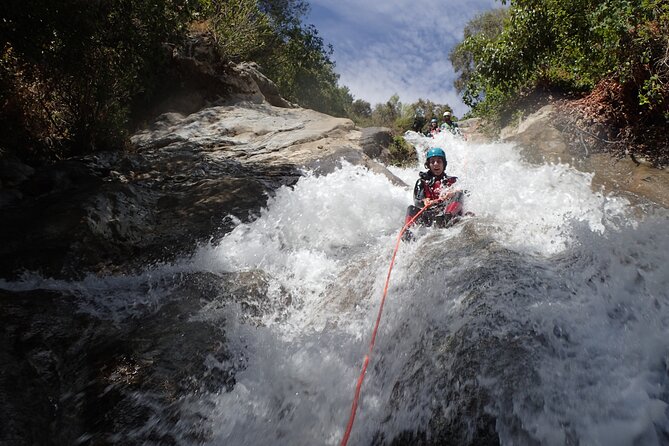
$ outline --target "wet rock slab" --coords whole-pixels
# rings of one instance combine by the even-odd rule
[[[235,383],[234,372],[245,364],[230,356],[226,348],[225,323],[229,305],[237,306],[243,317],[256,318],[263,313],[263,297],[267,292],[267,280],[258,273],[219,275],[199,273],[165,278],[156,283],[140,284],[129,290],[108,290],[109,296],[67,291],[34,290],[21,292],[0,291],[0,356],[4,370],[0,377],[0,414],[4,420],[0,435],[0,444],[16,445],[53,444],[138,445],[153,442],[160,444],[179,444],[179,439],[198,442],[208,435],[208,421],[196,411],[183,409],[189,396],[228,391]],[[114,295],[129,294],[126,305],[134,309],[125,313]],[[157,287],[162,290],[158,301],[146,299]]]

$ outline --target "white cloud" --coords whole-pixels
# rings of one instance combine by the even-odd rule
[[[363,2],[348,0],[333,1],[311,0],[312,12],[306,21],[315,25],[324,41],[333,45],[336,70],[340,75],[340,84],[348,87],[357,99],[363,99],[373,104],[384,102],[396,92],[403,103],[410,103],[420,98],[451,105],[458,116],[464,114],[467,109],[452,86],[456,76],[448,58],[451,49],[462,39],[464,27],[475,15],[502,5],[494,0],[455,0],[447,2],[431,2],[404,0],[373,1]]]

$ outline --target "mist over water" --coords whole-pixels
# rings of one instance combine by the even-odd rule
[[[404,432],[425,432],[439,425],[438,419],[451,419],[458,402],[472,385],[488,396],[480,401],[485,413],[496,420],[495,427],[502,444],[669,445],[669,266],[669,217],[664,209],[638,220],[625,199],[590,189],[592,177],[562,164],[531,165],[523,161],[517,149],[509,144],[470,144],[443,134],[435,139],[408,134],[422,158],[428,147],[440,146],[447,152],[447,174],[458,176],[457,187],[468,191],[464,209],[475,214],[449,229],[421,229],[415,242],[400,245],[375,348],[364,384],[350,445],[388,442]],[[3,288],[76,288],[97,298],[85,300],[85,309],[116,318],[161,303],[161,278],[194,272],[233,274],[260,273],[268,282],[264,296],[247,296],[259,310],[250,312],[242,302],[213,302],[191,318],[220,324],[231,358],[227,364],[209,357],[206,368],[235,369],[235,384],[229,389],[192,394],[178,403],[184,421],[197,414],[206,424],[206,440],[189,441],[188,424],[151,419],[146,428],[168,430],[182,443],[244,445],[339,444],[348,420],[355,386],[369,343],[392,253],[424,158],[412,169],[391,168],[409,187],[400,187],[358,166],[346,165],[326,176],[305,175],[294,187],[279,189],[253,223],[239,223],[220,243],[202,247],[194,257],[169,266],[153,268],[141,276],[114,279],[92,278],[77,284],[50,283],[32,277],[19,284],[2,283]],[[475,358],[470,362],[452,357],[450,348],[459,343]],[[461,370],[468,374],[470,383],[457,381]],[[140,439],[144,432],[127,433]]]

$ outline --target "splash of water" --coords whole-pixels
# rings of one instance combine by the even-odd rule
[[[510,392],[494,371],[480,372],[479,385],[493,397],[490,410],[500,420],[498,431],[503,444],[530,438],[543,444],[563,444],[571,437],[589,444],[630,444],[631,439],[652,438],[656,427],[667,430],[666,377],[660,375],[669,320],[666,274],[662,276],[669,237],[661,221],[650,220],[641,230],[626,222],[627,201],[590,190],[591,177],[560,164],[534,166],[524,163],[514,146],[497,144],[475,145],[442,136],[435,139],[415,138],[421,161],[428,145],[446,148],[449,174],[459,176],[458,186],[469,191],[465,209],[477,214],[464,233],[462,226],[429,233],[415,243],[401,247],[381,330],[377,367],[367,374],[353,444],[368,444],[381,433],[388,439],[402,432],[425,430],[435,413],[433,388],[439,379],[424,377],[412,386],[413,397],[397,400],[396,385],[428,363],[444,360],[434,350],[444,339],[466,326],[485,322],[466,314],[474,298],[485,300],[489,314],[505,314],[505,319],[492,329],[501,337],[511,335],[517,326],[529,327],[559,346],[550,351],[535,350],[542,360],[529,363],[540,380]],[[202,251],[197,258],[198,268],[231,271],[261,268],[293,296],[289,317],[278,323],[268,314],[257,326],[237,325],[232,350],[248,354],[247,368],[237,374],[238,385],[231,391],[217,396],[211,417],[215,424],[212,445],[223,441],[235,444],[337,444],[347,418],[352,391],[371,328],[393,244],[411,197],[411,187],[401,188],[356,166],[346,166],[326,177],[306,176],[294,188],[280,190],[255,222],[239,226],[218,245]],[[495,281],[476,288],[458,278],[490,266],[490,244],[510,254],[500,258],[509,264],[491,267]],[[604,262],[612,252],[621,251],[628,258],[641,249],[652,251],[642,290],[637,289],[639,262]],[[588,285],[600,275],[614,277],[627,292],[614,298]],[[394,173],[412,186],[417,169],[393,169]],[[644,243],[644,237],[659,230],[657,244]],[[543,412],[522,400],[543,400]],[[619,305],[626,305],[622,316],[611,317]],[[519,421],[526,426],[520,435],[513,427]],[[516,292],[522,299],[496,299]],[[571,344],[562,345],[568,331]],[[603,403],[611,410],[599,412]]]
[[[443,146],[448,156],[448,173],[459,177],[457,186],[468,191],[465,209],[477,215],[449,229],[423,231],[417,241],[401,246],[393,274],[388,300],[350,445],[389,441],[404,432],[446,432],[439,420],[463,424],[463,441],[475,434],[466,418],[482,414],[457,412],[469,402],[484,405],[502,444],[665,444],[669,430],[667,369],[669,365],[669,310],[667,258],[669,236],[666,213],[636,221],[625,199],[590,189],[592,177],[562,164],[532,165],[525,163],[514,146],[506,144],[469,144],[444,134],[432,139],[410,134],[420,160],[414,168],[391,170],[409,185],[403,188],[358,166],[346,165],[325,177],[307,173],[294,187],[279,189],[253,223],[241,223],[218,244],[202,247],[195,256],[173,265],[153,268],[136,277],[87,279],[73,284],[32,277],[0,286],[9,289],[68,289],[89,296],[84,309],[104,317],[128,317],[140,306],[158,308],[172,276],[204,272],[219,275],[261,274],[268,286],[263,295],[246,297],[263,301],[251,315],[238,303],[214,300],[190,320],[206,320],[223,326],[231,364],[209,356],[207,369],[235,369],[235,383],[230,389],[186,395],[179,403],[183,421],[194,413],[207,421],[207,444],[338,444],[348,416],[354,386],[368,342],[395,241],[411,198],[411,189],[429,146]],[[152,418],[144,428],[126,435],[143,442],[151,431],[170,431],[181,444],[190,444],[188,423]]]

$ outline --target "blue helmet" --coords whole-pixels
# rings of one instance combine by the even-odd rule
[[[425,165],[426,169],[429,165],[428,163],[430,158],[435,157],[440,157],[443,159],[444,165],[444,169],[446,168],[447,162],[444,150],[440,148],[436,147],[432,148],[430,148],[427,152],[426,157],[426,161]]]

